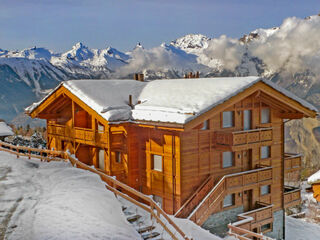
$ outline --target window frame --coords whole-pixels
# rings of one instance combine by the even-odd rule
[[[261,107],[260,114],[260,124],[270,124],[271,122],[271,108],[269,107],[263,107],[262,109]],[[269,116],[268,114],[268,120],[267,122],[263,121],[263,117],[261,116],[263,116],[263,112],[264,110],[268,110],[269,114],[268,112]]]
[[[115,162],[119,164],[123,163],[122,162],[122,153],[119,151],[115,151]]]
[[[269,184],[264,184],[266,185],[261,185],[260,188],[260,196],[265,196],[271,194],[271,185]],[[263,187],[267,187],[268,191],[264,193],[263,194],[263,190],[262,192]]]
[[[222,207],[225,208],[230,207],[235,205],[235,193],[233,193],[226,195],[223,199],[222,203]],[[231,203],[225,204],[225,201],[227,197],[228,197],[231,196]]]
[[[229,128],[233,128],[235,125],[235,111],[233,110],[229,111],[223,111],[222,114],[221,120],[222,119],[221,123],[221,127],[224,129]],[[224,123],[224,118],[225,120],[224,114],[226,113],[232,113],[232,121],[231,125],[229,125],[225,126]]]
[[[243,112],[243,130],[251,130],[252,128],[252,109],[244,109]],[[245,128],[245,120],[246,120],[245,116],[245,112],[249,112],[250,114],[250,125],[248,129]]]
[[[151,154],[151,168],[153,171],[162,172],[163,172],[163,166],[164,168],[163,163],[163,155],[157,154]],[[161,170],[159,169],[155,169],[155,160],[154,156],[158,156],[161,157]]]
[[[206,120],[202,123],[202,128],[201,126],[200,130],[209,130],[209,120],[210,119]]]
[[[261,225],[260,229],[262,233],[264,233],[272,231],[273,227],[273,223],[266,223],[268,224]],[[267,226],[269,227],[264,227]]]
[[[271,158],[271,146],[267,145],[265,146],[261,146],[260,149],[260,159],[263,160]],[[268,156],[264,157],[263,155],[262,157],[262,153],[263,151],[262,150],[263,148],[267,148],[268,150]]]
[[[223,169],[233,167],[235,164],[235,153],[231,151],[225,151],[227,152],[223,152],[221,153],[222,163],[222,167]],[[231,161],[231,165],[225,166],[224,163],[224,153],[231,153],[232,158]]]

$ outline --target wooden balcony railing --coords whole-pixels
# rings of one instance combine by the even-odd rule
[[[192,240],[192,238],[188,237],[181,229],[164,211],[153,199],[146,195],[140,192],[117,180],[113,177],[106,174],[81,162],[77,159],[73,157],[67,152],[33,148],[18,146],[13,145],[0,141],[0,151],[5,151],[16,155],[17,157],[21,156],[25,156],[29,158],[40,158],[41,160],[52,161],[52,160],[59,161],[69,161],[72,165],[72,166],[84,169],[99,175],[102,181],[106,182],[106,189],[112,191],[116,196],[120,196],[131,202],[133,204],[143,209],[149,213],[152,220],[154,218],[170,236],[174,240]],[[139,202],[137,199],[141,200],[143,202]]]
[[[221,145],[234,147],[232,146],[239,146],[251,144],[268,141],[272,141],[273,134],[272,133],[272,128],[261,128],[257,129],[247,130],[241,131],[229,132],[225,131],[221,131],[215,132],[215,143],[217,146]]]
[[[192,199],[187,199],[187,204],[182,206],[177,213],[176,216],[184,216],[189,213],[188,218],[196,223],[196,224],[201,225],[206,221],[209,216],[219,208],[219,203],[227,193],[229,191],[235,191],[239,188],[256,184],[260,182],[272,179],[272,167],[264,167],[256,169],[223,176],[221,180],[201,199],[197,197],[198,193],[191,196]],[[213,180],[208,180],[206,184],[198,191],[202,196],[204,191],[205,193],[209,187],[205,185],[211,186]]]
[[[301,200],[301,190],[298,188],[287,186],[285,186],[284,193],[284,202],[285,208],[292,207],[300,204]]]
[[[289,153],[285,153],[284,158],[284,164],[285,172],[287,173],[295,171],[299,171],[301,168],[301,155],[299,154]]]
[[[56,135],[69,139],[73,139],[81,141],[85,143],[97,145],[101,144],[99,145],[107,144],[107,134],[101,132],[95,131],[92,129],[82,128],[76,127],[72,128],[64,125],[52,124],[48,124],[47,129],[48,134]]]
[[[253,229],[261,230],[261,226],[273,222],[273,212],[272,207],[274,206],[269,204],[258,202],[257,205],[257,209],[252,210],[238,215],[238,221],[231,224],[228,224],[229,232],[228,234],[236,237],[239,239],[259,239],[263,240],[272,239],[264,235],[253,232]]]

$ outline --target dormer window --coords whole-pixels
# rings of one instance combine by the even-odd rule
[[[207,120],[203,122],[203,126],[202,126],[201,130],[208,130],[209,128],[209,120]]]

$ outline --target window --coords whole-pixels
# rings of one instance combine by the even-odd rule
[[[160,155],[152,155],[152,160],[153,164],[152,169],[158,171],[162,172],[162,156]]]
[[[223,152],[223,168],[231,167],[233,166],[234,154],[233,152]]]
[[[226,111],[228,112],[223,112],[223,117],[222,115],[223,121],[223,126],[221,127],[226,128],[233,127],[234,125],[234,112],[232,111]]]
[[[115,152],[115,158],[117,163],[121,163],[121,152],[117,152],[119,151]]]
[[[262,124],[269,123],[270,123],[270,108],[263,108],[261,111],[261,122]]]
[[[244,110],[243,120],[243,124],[244,130],[250,130],[251,128],[251,121],[252,111],[250,110]]]
[[[272,230],[272,226],[271,223],[267,223],[269,224],[262,225],[261,228],[261,232],[263,233],[267,231]]]
[[[270,158],[271,154],[270,155],[271,150],[270,152],[270,146],[262,146],[260,150],[261,159],[263,159]]]
[[[202,126],[201,130],[208,130],[209,128],[209,120],[207,120],[203,122],[203,128]]]
[[[226,196],[225,197],[223,201],[223,207],[226,207],[234,205],[235,194],[230,194]]]
[[[260,194],[261,196],[265,195],[270,194],[270,185],[264,185],[260,187]]]
[[[105,151],[104,149],[100,149],[98,153],[99,159],[99,163],[98,161],[99,167],[100,169],[105,170]]]

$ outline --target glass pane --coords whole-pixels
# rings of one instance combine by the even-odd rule
[[[202,126],[201,130],[205,130],[209,129],[209,120],[207,120],[203,122],[203,128]]]
[[[233,121],[234,123],[233,118],[234,113],[233,111],[229,111],[227,112],[223,112],[223,128],[233,127]]]
[[[261,195],[265,195],[270,193],[270,185],[265,185],[261,186]]]
[[[99,151],[99,168],[103,170],[105,170],[105,164],[104,166],[105,160],[104,162],[105,158],[105,151],[101,149]]]
[[[160,171],[162,171],[162,156],[160,155],[153,155],[153,170]]]
[[[261,111],[261,123],[270,123],[270,109],[268,108],[263,108]]]
[[[250,130],[251,128],[251,110],[245,110],[244,113],[244,117],[243,115],[244,119],[243,119],[244,121],[244,130]]]
[[[270,157],[270,146],[262,146],[261,149],[261,159],[265,159]]]
[[[233,152],[223,152],[223,168],[229,167],[233,166]]]
[[[228,195],[224,198],[223,204],[223,207],[232,206],[233,204],[233,194],[230,194]]]
[[[120,152],[116,152],[116,161],[117,163],[121,163],[121,153]]]

